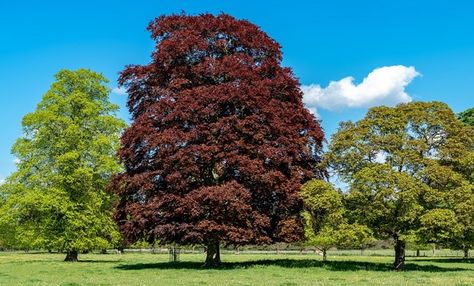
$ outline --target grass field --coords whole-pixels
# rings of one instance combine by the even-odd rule
[[[203,285],[350,285],[474,285],[474,260],[463,261],[459,258],[408,258],[406,271],[398,273],[390,270],[392,258],[387,256],[329,256],[330,262],[322,263],[320,257],[313,254],[299,255],[253,254],[224,254],[222,258],[224,263],[221,269],[213,270],[201,269],[204,254],[183,254],[179,263],[168,263],[168,255],[143,253],[118,255],[114,254],[89,254],[80,256],[81,262],[75,263],[61,262],[65,255],[49,254],[0,253],[0,285]]]

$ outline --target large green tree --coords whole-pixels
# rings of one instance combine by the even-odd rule
[[[331,141],[325,163],[349,185],[349,193],[347,197],[347,206],[351,213],[352,220],[368,225],[381,238],[392,238],[395,246],[395,268],[399,270],[404,267],[406,238],[419,230],[421,226],[420,218],[430,209],[444,209],[461,213],[456,204],[447,204],[448,195],[458,194],[460,190],[456,186],[449,187],[437,185],[430,179],[431,170],[445,168],[459,173],[457,185],[468,183],[467,177],[472,167],[472,162],[465,158],[471,158],[474,144],[474,135],[472,129],[459,121],[447,105],[439,102],[415,102],[392,107],[378,107],[370,109],[365,117],[357,122],[343,122]],[[427,197],[436,192],[444,194],[438,202],[427,202]]]
[[[119,238],[118,232],[112,219],[113,197],[105,189],[110,177],[122,169],[115,156],[119,143],[119,137],[126,124],[115,116],[118,106],[109,102],[109,88],[105,85],[108,81],[101,75],[85,69],[75,71],[63,70],[56,74],[56,80],[37,106],[36,110],[23,118],[23,136],[17,140],[12,149],[13,154],[18,158],[17,171],[10,176],[2,187],[4,202],[1,208],[1,224],[13,232],[8,238],[13,247],[55,249],[67,252],[66,261],[77,261],[77,252],[106,247]]]

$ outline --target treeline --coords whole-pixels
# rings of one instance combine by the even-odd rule
[[[23,133],[11,150],[18,160],[17,169],[0,188],[0,246],[24,249],[42,249],[66,252],[66,261],[76,261],[79,253],[94,249],[119,248],[135,243],[191,245],[204,245],[207,253],[205,267],[220,265],[220,247],[302,242],[317,246],[325,254],[330,247],[365,248],[376,239],[391,239],[396,251],[394,268],[403,269],[406,243],[432,243],[468,252],[474,242],[474,149],[473,108],[456,116],[447,105],[439,102],[419,102],[370,109],[365,117],[357,122],[343,122],[329,141],[327,151],[323,149],[324,135],[318,121],[304,107],[298,81],[289,68],[282,67],[280,45],[253,24],[224,14],[218,15],[203,14],[198,16],[177,15],[157,17],[148,27],[156,46],[149,65],[129,65],[120,75],[119,82],[128,92],[128,107],[133,123],[128,127],[116,115],[118,107],[110,102],[106,78],[89,70],[61,71],[34,111],[23,118]],[[336,179],[342,183],[331,184]]]

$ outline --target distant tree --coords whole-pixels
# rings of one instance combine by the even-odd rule
[[[434,244],[428,243],[422,240],[423,236],[423,235],[416,230],[417,231],[414,231],[410,234],[405,236],[406,248],[407,249],[415,250],[415,256],[419,257],[421,254],[421,250],[432,250]]]
[[[320,180],[313,179],[302,186],[301,196],[304,203],[304,211],[302,215],[305,223],[305,236],[307,240],[306,244],[314,246],[321,250],[323,257],[323,261],[327,261],[327,252],[331,247],[346,248],[355,248],[362,249],[368,246],[373,240],[372,231],[365,226],[358,224],[349,224],[344,216],[345,212],[343,201],[343,195],[332,187],[330,183]]]
[[[14,233],[14,242],[23,248],[37,248],[62,250],[67,252],[66,261],[76,261],[78,252],[107,247],[118,238],[118,231],[112,218],[113,206],[113,197],[105,191],[111,175],[122,170],[115,155],[119,145],[119,136],[126,123],[114,116],[119,107],[109,102],[109,90],[104,84],[108,81],[102,76],[89,70],[81,69],[76,71],[63,70],[56,74],[56,80],[38,105],[36,110],[23,118],[23,136],[17,140],[12,150],[13,154],[18,158],[17,171],[10,176],[2,188],[5,201],[1,209],[1,219]]]
[[[474,127],[474,108],[470,108],[460,113],[458,116],[459,119],[466,124],[467,124]]]
[[[467,173],[467,168],[473,167],[470,162],[462,162],[467,158],[472,158],[469,154],[473,149],[474,136],[471,129],[457,120],[455,115],[447,105],[439,102],[415,102],[392,107],[378,107],[370,109],[365,117],[356,123],[350,122],[343,122],[332,139],[324,162],[349,185],[349,193],[347,197],[347,206],[354,220],[370,227],[381,239],[392,238],[395,245],[395,269],[399,270],[404,267],[406,237],[421,227],[420,219],[425,213],[427,208],[434,208],[433,204],[425,205],[426,195],[432,192],[434,186],[430,184],[427,170],[433,166],[444,166],[453,170],[461,169]],[[445,191],[455,195],[456,189],[450,189]]]
[[[144,237],[151,242],[159,238],[161,243],[204,244],[207,250],[206,266],[215,266],[220,264],[219,247],[220,243],[236,245],[298,241],[304,234],[300,215],[302,204],[298,194],[301,184],[313,177],[322,177],[316,166],[320,158],[323,133],[314,117],[304,108],[299,83],[290,70],[281,66],[282,57],[279,45],[253,24],[224,14],[217,16],[205,14],[197,16],[176,15],[159,17],[147,27],[156,43],[151,64],[144,66],[130,66],[120,75],[120,83],[126,87],[129,95],[128,105],[134,123],[123,135],[119,155],[127,170],[114,178],[111,189],[121,197],[115,216],[123,234],[132,242]]]

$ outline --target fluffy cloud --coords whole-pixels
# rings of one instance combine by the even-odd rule
[[[123,87],[116,87],[112,89],[112,93],[119,95],[127,95],[126,89]]]
[[[388,66],[377,68],[367,75],[360,84],[354,84],[354,77],[347,77],[337,81],[332,81],[327,87],[323,88],[319,85],[313,84],[300,87],[304,94],[303,100],[307,108],[312,112],[317,115],[317,108],[322,108],[330,110],[341,110],[345,108],[349,108],[370,107],[380,105],[394,105],[398,103],[410,102],[412,99],[405,91],[406,86],[416,77],[420,75],[413,66],[407,67],[399,64],[395,66]]]

